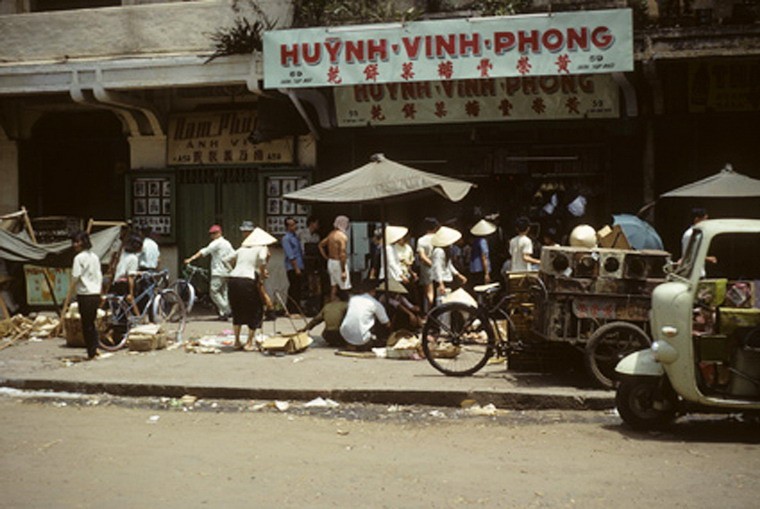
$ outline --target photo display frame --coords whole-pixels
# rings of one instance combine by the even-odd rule
[[[309,179],[300,174],[293,176],[272,176],[266,177],[265,189],[266,193],[266,219],[265,223],[267,231],[272,234],[280,236],[286,234],[285,223],[286,217],[293,217],[299,225],[299,229],[305,227],[307,218],[311,211],[311,207],[307,204],[297,203],[284,199],[284,195],[303,188],[309,186]]]
[[[150,226],[155,234],[160,237],[169,240],[174,238],[173,222],[173,209],[174,201],[172,180],[170,176],[150,176],[136,175],[131,177],[131,185],[126,188],[132,192],[128,201],[131,207],[131,216],[133,225],[138,228]]]

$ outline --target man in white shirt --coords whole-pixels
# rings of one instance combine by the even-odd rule
[[[347,311],[340,328],[340,335],[356,350],[365,350],[384,342],[388,334],[390,320],[383,305],[375,298],[376,288],[380,280],[369,279],[362,282],[360,287],[361,293],[351,297],[349,301]]]
[[[211,240],[209,244],[190,257],[184,260],[184,264],[189,264],[196,259],[204,256],[211,255],[210,274],[210,296],[212,301],[217,307],[219,314],[219,319],[223,320],[227,320],[231,314],[231,309],[229,305],[227,286],[227,279],[229,272],[229,267],[224,260],[231,257],[235,252],[229,241],[224,238],[222,234],[222,228],[218,225],[214,225],[209,228],[209,233]]]
[[[143,238],[142,250],[139,255],[139,271],[156,271],[158,268],[160,257],[160,252],[159,247],[155,240],[152,237],[153,229],[149,226],[144,226],[141,231]]]
[[[511,258],[511,267],[510,272],[525,272],[531,270],[530,264],[535,264],[540,265],[540,261],[532,256],[533,250],[532,240],[527,236],[530,229],[530,223],[527,217],[521,215],[515,222],[515,227],[518,234],[510,240],[509,247],[509,251]]]
[[[433,305],[434,299],[434,289],[432,277],[432,260],[431,256],[433,251],[432,240],[433,236],[440,226],[438,219],[429,217],[424,220],[426,234],[418,239],[417,246],[417,254],[419,258],[419,281],[422,288],[422,296],[423,310],[426,311]]]

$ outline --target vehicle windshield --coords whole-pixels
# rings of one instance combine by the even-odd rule
[[[683,257],[673,273],[673,274],[682,278],[690,279],[699,248],[703,235],[701,231],[694,229]]]

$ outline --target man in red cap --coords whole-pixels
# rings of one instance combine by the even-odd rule
[[[190,257],[184,260],[184,264],[189,264],[196,259],[204,256],[211,255],[210,273],[210,295],[212,302],[217,306],[220,320],[227,320],[231,314],[231,310],[229,305],[227,287],[227,279],[229,272],[229,267],[224,260],[233,255],[235,251],[228,240],[223,237],[220,225],[212,225],[209,230],[211,241],[206,247],[202,248]]]

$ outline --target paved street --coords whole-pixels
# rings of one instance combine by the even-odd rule
[[[281,411],[256,401],[199,401],[169,410],[157,410],[151,400],[112,401],[102,396],[64,400],[34,400],[0,395],[0,507],[115,508],[152,507],[518,507],[638,508],[642,507],[741,508],[755,507],[760,490],[755,481],[760,467],[760,436],[757,427],[720,417],[682,420],[668,433],[642,434],[629,432],[611,412],[585,411],[508,411],[495,416],[476,416],[451,408],[342,405],[333,409],[307,409],[295,403]]]

